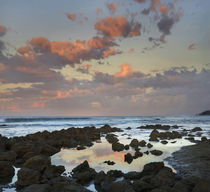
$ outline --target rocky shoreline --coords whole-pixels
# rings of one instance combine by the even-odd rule
[[[67,191],[90,191],[85,188],[90,182],[94,183],[95,188],[100,192],[113,192],[121,190],[127,192],[141,191],[144,192],[177,192],[179,191],[188,192],[204,191],[210,188],[209,183],[209,167],[210,157],[209,150],[210,141],[203,136],[199,142],[194,139],[195,133],[203,130],[197,127],[189,131],[185,130],[177,131],[169,129],[178,129],[178,126],[158,125],[151,125],[139,127],[139,129],[152,129],[149,141],[154,142],[160,142],[165,145],[172,139],[179,139],[184,137],[199,144],[183,148],[181,151],[176,152],[173,157],[167,159],[178,171],[176,175],[171,168],[164,166],[164,162],[154,162],[145,165],[142,172],[135,172],[124,173],[119,170],[111,170],[106,173],[102,171],[97,173],[94,169],[90,167],[87,160],[72,170],[70,175],[63,174],[65,171],[65,167],[52,165],[50,157],[58,152],[63,148],[75,148],[78,150],[82,150],[93,145],[93,142],[99,141],[104,136],[111,145],[113,151],[122,151],[131,148],[135,151],[134,156],[130,153],[125,154],[124,161],[131,164],[134,159],[150,154],[157,156],[162,155],[163,151],[151,149],[153,146],[151,143],[141,140],[134,139],[127,145],[122,144],[114,133],[124,131],[118,128],[105,125],[100,128],[91,127],[77,128],[71,128],[64,130],[50,132],[46,131],[28,135],[24,137],[7,138],[0,135],[0,191],[11,181],[15,171],[14,166],[20,168],[17,175],[17,181],[14,185],[19,192],[30,192],[37,191],[42,192]],[[148,148],[147,152],[141,153],[141,147]],[[104,162],[111,166],[115,163],[109,160]],[[180,170],[184,170],[189,174],[183,174]],[[183,169],[187,164],[189,169]],[[196,162],[200,159],[200,163]]]

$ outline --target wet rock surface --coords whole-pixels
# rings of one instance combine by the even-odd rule
[[[197,176],[201,178],[210,178],[210,140],[206,140],[200,142],[196,144],[195,145],[182,147],[181,150],[178,151],[172,154],[174,156],[167,158],[167,160],[172,166],[177,170],[178,174],[184,177],[190,176],[192,175]]]

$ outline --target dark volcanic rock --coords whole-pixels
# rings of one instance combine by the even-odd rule
[[[50,185],[46,184],[34,184],[32,185],[31,185],[25,188],[22,192],[50,192]]]
[[[108,142],[112,144],[113,143],[115,143],[119,141],[119,139],[115,136],[117,135],[111,134],[107,134],[106,137],[105,137]]]
[[[110,192],[119,192],[120,189],[120,192],[135,192],[132,187],[131,183],[127,182],[129,181],[124,180],[123,181],[115,182],[111,184],[108,190]]]
[[[95,170],[89,167],[89,165],[87,161],[85,161],[72,170],[73,174],[72,176],[76,181],[76,182],[81,184],[85,184],[89,182],[95,178],[96,174]]]
[[[210,179],[210,163],[209,165],[210,157],[210,142],[209,140],[205,142],[200,142],[194,145],[182,147],[181,150],[178,151],[172,154],[173,156],[166,159],[177,171],[178,175],[181,175],[182,177],[186,177],[194,175],[195,176],[202,178]]]
[[[113,161],[107,160],[109,161],[105,161],[103,162],[109,165],[114,165],[116,163]]]
[[[164,163],[162,162],[151,162],[153,163],[146,164],[143,169],[142,174],[145,175],[153,175],[157,173],[164,167]]]
[[[34,170],[26,168],[21,168],[18,172],[17,176],[18,178],[17,185],[22,187],[27,186],[34,184],[38,184],[40,183],[40,179],[41,175],[39,171]]]
[[[14,163],[16,159],[17,154],[15,152],[11,151],[6,151],[8,152],[0,152],[0,161],[9,161]]]
[[[137,148],[139,145],[139,141],[136,139],[134,139],[130,142],[130,146],[134,148]]]
[[[154,150],[150,151],[150,153],[156,156],[159,156],[163,154],[163,152],[159,150]]]
[[[42,171],[51,165],[51,162],[49,157],[41,155],[36,155],[38,156],[35,156],[29,159],[24,163],[23,167],[39,171]]]
[[[160,142],[165,145],[169,142],[165,140],[164,140]]]
[[[125,154],[124,159],[124,161],[130,164],[133,160],[133,158],[131,154],[130,153],[126,153],[128,154]]]
[[[133,187],[136,192],[147,191],[149,191],[154,188],[153,187],[151,184],[141,180],[135,180],[133,183]]]
[[[143,140],[139,142],[139,146],[141,147],[145,147],[146,146],[146,142]]]
[[[152,148],[154,146],[150,143],[148,143],[147,146],[148,148]]]
[[[124,145],[118,142],[114,143],[112,145],[112,150],[115,151],[119,151],[117,152],[122,151],[124,150]]]
[[[169,130],[170,128],[170,126],[169,125],[165,125],[157,124],[155,125],[149,125],[138,127],[138,129],[156,129],[165,130]]]
[[[192,129],[191,132],[194,132],[201,131],[203,130],[199,127],[196,127]]]
[[[143,156],[143,153],[139,151],[136,151],[133,158],[135,159]]]
[[[159,134],[160,133],[156,130],[158,129],[154,129],[151,133],[149,137],[150,137],[149,140],[150,141],[160,141],[158,140]]]
[[[5,184],[11,181],[11,180],[15,173],[15,171],[11,163],[6,161],[0,161],[0,184]]]
[[[112,127],[108,125],[106,125],[102,126],[102,127],[98,129],[101,133],[105,133],[116,132],[120,132],[124,131],[119,128],[113,127]]]

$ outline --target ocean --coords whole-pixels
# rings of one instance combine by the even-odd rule
[[[143,125],[154,124],[159,124],[176,125],[181,126],[186,129],[191,129],[195,127],[201,127],[207,135],[210,130],[210,116],[203,116],[193,115],[189,116],[185,115],[182,116],[127,116],[95,117],[36,117],[9,117],[11,116],[0,117],[0,134],[7,137],[22,136],[40,131],[45,131],[43,130],[52,131],[57,130],[66,129],[70,127],[78,127],[91,126],[100,127],[105,124],[109,124],[111,126],[115,126],[124,129],[131,126],[131,134],[136,134],[136,128]],[[148,130],[141,130],[142,137]],[[138,134],[140,134],[140,130],[138,130]]]

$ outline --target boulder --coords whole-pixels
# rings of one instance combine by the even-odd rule
[[[15,152],[11,151],[6,151],[8,152],[0,152],[0,161],[6,161],[13,162],[14,163],[16,159],[17,154]]]
[[[35,184],[31,185],[25,188],[24,189],[22,192],[50,192],[50,185],[46,184]]]
[[[199,127],[196,127],[192,129],[191,132],[194,132],[201,131],[203,130]]]
[[[125,150],[129,150],[129,145],[125,145],[124,148]]]
[[[139,141],[137,139],[133,139],[130,143],[130,146],[133,148],[138,148],[139,144]]]
[[[173,173],[171,168],[165,167],[164,167],[160,170],[159,171],[153,178],[152,178],[150,183],[154,186],[157,187],[166,186],[170,187],[170,186],[174,185],[175,179],[175,173]]]
[[[124,180],[123,181],[115,182],[111,184],[108,191],[111,192],[119,192],[120,189],[120,192],[135,192],[132,187],[132,186],[128,181]]]
[[[135,159],[143,156],[143,153],[139,151],[136,151],[133,158]]]
[[[163,152],[159,150],[154,150],[150,151],[151,154],[157,156],[159,156],[163,154]]]
[[[152,148],[154,146],[150,143],[148,143],[147,146],[148,148]]]
[[[129,165],[133,160],[133,158],[131,154],[129,153],[128,153],[124,155],[124,161],[128,163]]]
[[[114,165],[116,163],[113,161],[107,160],[109,161],[104,161],[104,163],[106,163],[108,165]]]
[[[123,151],[124,149],[124,145],[118,142],[114,143],[112,145],[112,150],[115,151]]]
[[[160,170],[164,167],[164,163],[162,162],[151,162],[153,163],[149,163],[145,165],[144,166],[142,173],[144,175],[151,175],[151,174],[153,175],[159,172],[159,170]]]
[[[39,171],[27,168],[22,168],[18,171],[17,175],[18,179],[17,181],[17,185],[23,187],[28,186],[34,184],[38,184],[40,183],[40,179],[41,175]]]
[[[136,192],[149,191],[154,187],[149,183],[145,182],[141,180],[135,180],[132,185],[133,185],[133,187]]]
[[[160,142],[165,145],[169,142],[165,140],[164,140]]]
[[[5,184],[10,182],[15,173],[15,170],[10,162],[6,161],[0,161],[0,184]]]
[[[146,142],[143,140],[139,142],[139,146],[141,147],[145,147],[146,146]]]
[[[150,137],[149,140],[150,141],[159,141],[158,138],[160,133],[156,130],[158,129],[154,129],[151,133],[149,137]]]
[[[118,170],[111,170],[107,172],[107,176],[111,177],[116,178],[122,177],[124,175],[122,171]]]
[[[81,172],[90,168],[87,160],[84,161],[84,162],[80,164],[72,170],[73,173],[77,172]]]
[[[113,143],[115,143],[119,141],[119,139],[115,136],[117,135],[111,134],[107,134],[106,137],[105,137],[108,142],[112,144]]]
[[[52,178],[60,176],[65,170],[65,167],[60,165],[61,166],[50,165],[52,166],[47,167],[42,176],[44,180],[45,179],[48,180]]]
[[[36,155],[38,156],[34,156],[26,161],[23,166],[23,167],[39,171],[42,171],[51,165],[51,162],[49,157],[41,155]]]
[[[87,161],[84,161],[83,163],[79,165],[75,168],[72,170],[73,174],[72,177],[78,182],[76,183],[85,184],[89,182],[95,178],[96,174],[95,170],[89,167],[89,165]]]

